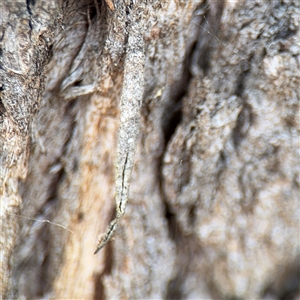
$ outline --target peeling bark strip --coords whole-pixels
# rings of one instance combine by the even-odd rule
[[[127,11],[131,12],[133,16],[129,25],[129,34],[127,50],[125,61],[124,78],[123,86],[120,105],[120,126],[118,138],[118,142],[116,166],[116,217],[109,225],[105,234],[99,239],[95,254],[101,250],[111,238],[116,229],[119,219],[124,215],[128,198],[131,173],[134,163],[134,156],[136,149],[140,124],[140,111],[144,90],[144,45],[142,33],[143,24],[137,11],[132,10],[128,5]]]

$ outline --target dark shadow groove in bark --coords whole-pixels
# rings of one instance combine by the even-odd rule
[[[167,147],[169,141],[174,133],[182,118],[182,103],[183,99],[186,95],[189,89],[189,84],[192,78],[192,74],[191,72],[192,66],[195,62],[195,56],[197,56],[197,60],[202,59],[198,57],[200,57],[202,53],[198,48],[199,46],[199,39],[202,37],[201,32],[204,30],[199,25],[198,29],[197,38],[190,44],[190,48],[186,50],[186,55],[183,64],[182,76],[178,81],[174,82],[170,89],[170,95],[169,102],[165,108],[163,115],[162,125],[162,129],[164,134],[164,152]],[[209,57],[206,52],[205,55],[205,65],[209,65]],[[202,50],[208,51],[210,45],[203,48]],[[205,3],[200,6],[208,7]],[[202,68],[201,63],[200,66]]]
[[[235,94],[238,96],[242,96],[245,89],[245,82],[251,71],[251,60],[253,59],[253,55],[251,55],[248,60],[243,60],[240,66],[241,70],[241,73],[238,78],[236,83]]]
[[[211,59],[211,55],[213,48],[212,46],[214,41],[217,40],[217,34],[223,12],[224,4],[223,0],[219,1],[215,1],[205,0],[195,11],[192,20],[199,28],[196,37],[194,46],[192,51],[190,55],[190,61],[191,73],[198,68],[202,70],[204,75],[206,75],[210,68]]]
[[[171,89],[169,102],[165,108],[164,112],[162,115],[164,119],[161,121],[164,138],[164,148],[162,154],[158,160],[157,177],[159,182],[161,194],[165,205],[165,216],[168,221],[168,225],[170,238],[176,240],[175,228],[179,228],[176,224],[176,218],[174,213],[170,209],[170,207],[167,202],[165,194],[163,190],[163,177],[162,170],[164,155],[169,142],[181,121],[182,117],[182,102],[188,90],[189,83],[191,79],[191,74],[189,70],[189,64],[192,49],[186,52],[190,54],[187,55],[184,63],[184,68],[182,72],[182,76],[180,80],[174,83]]]
[[[99,273],[101,274],[97,274],[94,276],[94,280],[95,286],[93,300],[102,300],[106,299],[105,290],[105,288],[103,282],[103,273]]]
[[[297,30],[293,30],[286,28],[285,28],[282,30],[277,32],[277,33],[274,38],[274,41],[281,39],[287,39],[293,36],[297,33]]]
[[[250,128],[253,125],[254,121],[254,115],[252,107],[247,103],[245,103],[242,110],[241,111],[238,116],[237,122],[235,127],[232,131],[232,135],[233,143],[237,150],[239,146],[243,139],[245,139]]]
[[[294,300],[298,299],[299,294],[300,290],[300,256],[298,256],[296,260],[284,266],[280,266],[280,269],[275,273],[272,281],[265,289],[262,294],[264,297],[264,299],[271,298],[282,300]]]
[[[219,156],[217,164],[217,168],[216,168],[218,171],[216,175],[216,183],[217,181],[216,189],[218,190],[221,184],[221,181],[222,175],[227,166],[227,156],[225,152],[226,151],[221,151]]]
[[[26,0],[26,4],[27,10],[30,16],[31,14],[32,16],[31,6],[34,6],[35,4],[35,0]],[[31,22],[31,21],[32,20],[28,21]]]
[[[61,155],[52,165],[57,165],[55,164],[61,163],[61,158],[65,157],[67,154],[69,143],[72,143],[73,131],[76,126],[74,125],[76,116],[75,115],[71,115],[69,113],[76,104],[76,101],[73,101],[68,103],[68,104],[65,108],[65,115],[70,115],[71,118],[72,118],[69,123],[69,134],[67,135],[67,139],[65,140]],[[66,173],[64,168],[63,168],[56,174],[55,174],[48,188],[48,197],[46,203],[46,204],[53,201],[57,200],[57,198],[59,186],[64,180]],[[62,165],[63,167],[63,162]]]
[[[168,223],[168,230],[169,238],[173,240],[174,241],[176,241],[176,238],[179,234],[180,233],[176,231],[179,229],[178,225],[176,221],[176,217],[175,213],[173,213],[170,206],[167,202],[168,201],[164,201],[165,217],[167,219]]]
[[[6,111],[5,106],[4,107],[1,97],[0,99],[0,116],[3,116],[4,115]],[[1,93],[1,89],[0,91]]]
[[[108,243],[104,249],[105,253],[105,259],[104,257],[105,265],[104,270],[100,273],[95,275],[94,280],[94,295],[93,300],[103,300],[107,298],[105,292],[105,287],[103,281],[103,277],[108,275],[112,273],[111,272],[113,268],[113,258],[114,254],[113,245],[110,241],[110,243]]]
[[[166,300],[179,300],[184,299],[183,296],[183,294],[181,290],[182,278],[178,275],[169,281],[167,288]]]
[[[197,36],[190,38],[195,40],[190,44],[190,49],[187,49],[181,79],[171,87],[170,100],[163,113],[162,128],[164,135],[164,150],[158,164],[158,169],[160,188],[165,207],[165,216],[168,222],[168,226],[169,236],[175,243],[177,251],[177,273],[168,284],[166,294],[166,299],[184,299],[185,295],[183,294],[182,287],[190,270],[194,259],[201,254],[199,251],[199,244],[195,243],[192,236],[187,236],[181,231],[180,226],[176,219],[176,213],[173,212],[167,200],[164,190],[164,181],[162,171],[164,154],[171,139],[182,119],[182,110],[183,100],[189,89],[189,84],[192,78],[192,73],[195,68],[195,63],[202,71],[204,75],[208,72],[210,64],[210,53],[212,49],[211,45],[212,41],[215,37],[207,32],[212,30],[215,35],[217,32],[222,14],[224,4],[222,0],[217,3],[211,2],[205,2],[195,10],[195,15],[191,22],[194,22],[200,17],[196,15],[197,10],[204,12],[202,20],[203,26],[199,23]],[[193,224],[195,220],[195,211],[196,207],[192,205],[190,208],[190,223]]]
[[[39,280],[39,284],[37,284],[37,291],[36,293],[37,297],[43,297],[46,293],[51,291],[52,287],[52,282],[51,282],[47,279],[49,271],[51,267],[51,260],[49,254],[50,253],[46,250],[51,248],[51,233],[49,229],[48,230],[47,225],[46,225],[44,226],[43,226],[45,231],[41,235],[41,240],[44,240],[44,249],[47,251],[45,252],[43,261],[40,267]]]

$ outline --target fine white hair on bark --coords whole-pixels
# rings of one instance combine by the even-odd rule
[[[134,157],[138,138],[140,123],[140,110],[142,102],[144,90],[144,45],[141,27],[142,27],[142,20],[134,20],[133,16],[129,33],[125,61],[123,86],[120,104],[120,125],[118,137],[117,155],[116,164],[116,177],[115,181],[116,189],[115,193],[116,201],[116,214],[115,219],[111,221],[105,233],[101,235],[96,248],[95,254],[106,245],[113,235],[116,229],[119,219],[124,215],[128,198],[131,173],[134,163]]]

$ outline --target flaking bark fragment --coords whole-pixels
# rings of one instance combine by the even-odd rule
[[[112,0],[105,0],[106,4],[108,5],[111,10],[114,10],[114,4]]]
[[[127,50],[125,59],[124,78],[123,86],[120,105],[120,124],[118,140],[116,167],[116,218],[111,222],[106,231],[99,239],[95,254],[101,250],[111,238],[116,230],[119,219],[124,215],[128,198],[131,174],[134,163],[134,156],[136,149],[140,124],[140,111],[144,90],[144,47],[141,27],[142,23],[138,20],[135,22],[131,22],[132,26],[129,30],[129,34]]]

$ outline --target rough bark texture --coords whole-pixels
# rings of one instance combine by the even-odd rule
[[[1,252],[0,292],[3,296],[10,283],[12,266],[10,260],[18,231],[19,219],[17,215],[20,211],[21,198],[18,189],[18,179],[26,179],[28,159],[28,144],[30,137],[30,127],[32,118],[38,109],[43,88],[44,77],[43,73],[44,67],[47,62],[51,45],[60,16],[60,6],[58,1],[39,1],[33,9],[31,1],[1,1],[0,6],[0,150],[0,194],[1,198],[0,223],[2,237],[0,242]]]
[[[300,61],[299,30],[300,4],[296,1],[147,1],[114,1],[114,10],[109,2],[88,0],[59,2],[60,1],[7,1],[0,4],[0,56],[1,230],[1,295],[8,299],[276,299],[295,299],[299,296],[299,132],[300,128],[299,111]],[[121,95],[128,86],[128,71],[138,90],[144,87],[140,131],[126,212],[117,229],[114,240],[108,243],[97,255],[93,255],[99,235],[104,232],[115,213],[115,177],[117,146],[120,114],[122,110]],[[130,43],[130,33],[143,35],[145,60],[144,79],[126,60],[135,50]],[[133,14],[140,30],[134,29]]]

